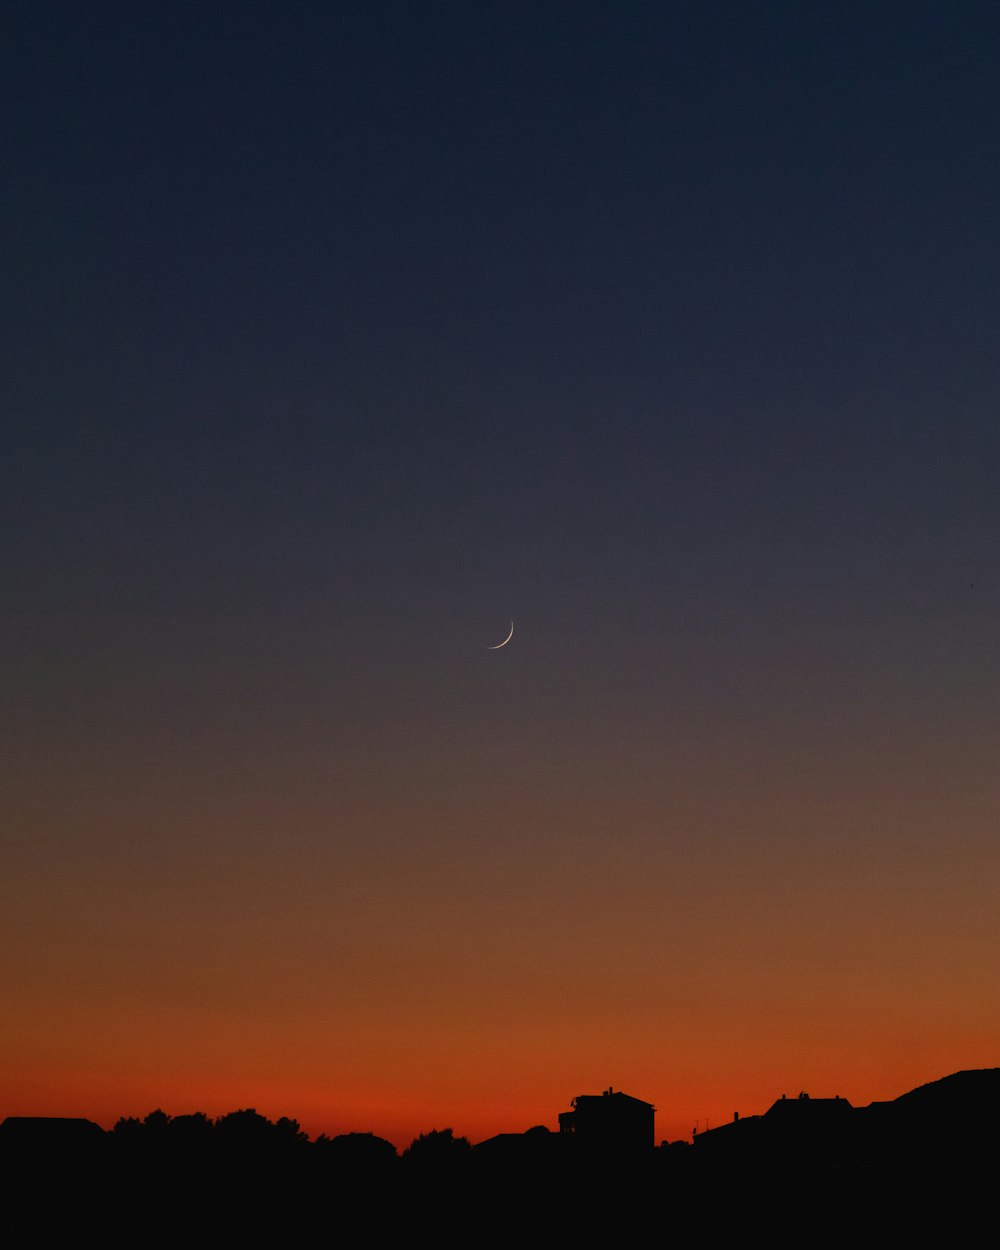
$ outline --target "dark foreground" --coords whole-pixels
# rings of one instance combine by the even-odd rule
[[[389,1143],[366,1133],[309,1141],[293,1120],[268,1121],[251,1110],[212,1120],[153,1112],[145,1121],[122,1121],[108,1134],[86,1121],[6,1120],[0,1127],[0,1231],[11,1246],[69,1245],[85,1238],[113,1245],[236,1245],[264,1241],[287,1246],[300,1240],[377,1246],[430,1237],[439,1245],[664,1244],[680,1237],[714,1245],[737,1239],[792,1246],[896,1244],[900,1238],[946,1246],[994,1239],[1000,1186],[1000,1070],[954,1075],[895,1101],[861,1109],[824,1107],[823,1100],[793,1100],[687,1143],[634,1150],[578,1142],[541,1128],[472,1146],[448,1132],[424,1134],[400,1157]]]

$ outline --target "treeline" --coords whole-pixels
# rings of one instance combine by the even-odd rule
[[[523,1244],[527,1224],[556,1236],[558,1227],[604,1205],[618,1212],[621,1188],[653,1195],[647,1166],[634,1160],[570,1158],[572,1145],[542,1126],[510,1137],[493,1151],[486,1142],[476,1148],[449,1128],[422,1133],[402,1151],[371,1132],[309,1138],[296,1120],[284,1116],[273,1122],[250,1107],[213,1119],[202,1113],[171,1116],[159,1109],[142,1118],[122,1118],[106,1133],[84,1122],[39,1121],[22,1123],[16,1132],[0,1133],[1,1229],[8,1234],[7,1244],[62,1244],[83,1229],[112,1241],[226,1245],[263,1236],[285,1244],[291,1235],[329,1235],[333,1229],[353,1242],[382,1245],[421,1228],[433,1229],[440,1244],[469,1244],[487,1233]]]
[[[285,1116],[273,1121],[249,1107],[212,1119],[202,1112],[171,1116],[159,1109],[142,1118],[121,1118],[108,1133],[85,1121],[7,1121],[0,1135],[0,1230],[7,1245],[60,1244],[83,1229],[142,1245],[148,1240],[220,1245],[263,1235],[285,1242],[290,1233],[329,1232],[332,1220],[341,1231],[354,1230],[366,1240],[391,1240],[414,1222],[464,1223],[491,1185],[468,1140],[446,1129],[422,1133],[402,1152],[374,1133],[355,1132],[310,1139],[296,1120]]]
[[[121,1117],[110,1132],[112,1150],[124,1157],[155,1155],[165,1160],[210,1154],[220,1161],[230,1156],[243,1164],[256,1157],[271,1163],[282,1160],[303,1164],[311,1156],[326,1168],[349,1169],[353,1172],[377,1172],[398,1167],[445,1166],[458,1164],[471,1158],[472,1147],[467,1137],[455,1136],[451,1127],[421,1134],[400,1154],[391,1142],[370,1132],[353,1132],[332,1136],[322,1134],[312,1141],[296,1119],[282,1116],[274,1122],[252,1108],[236,1110],[213,1120],[202,1112],[170,1116],[159,1108],[143,1118]]]

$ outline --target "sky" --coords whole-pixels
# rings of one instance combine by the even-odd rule
[[[960,1069],[1000,1064],[998,807],[1000,398],[1000,9],[989,3],[452,2],[14,3],[4,6],[0,343],[0,1114],[86,1115],[108,1127],[121,1115],[244,1108],[297,1117],[310,1133],[372,1130],[403,1146],[419,1132],[447,1126],[474,1139],[555,1120],[573,1096],[613,1086],[657,1105],[657,1139],[674,1139],[801,1090],[867,1104]]]

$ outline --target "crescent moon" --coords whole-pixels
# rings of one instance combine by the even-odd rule
[[[514,630],[514,624],[511,620],[510,631],[506,638],[501,643],[494,646],[487,647],[487,649],[494,650],[500,649],[508,643],[513,636]]]

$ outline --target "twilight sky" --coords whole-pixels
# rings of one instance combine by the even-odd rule
[[[445,1124],[474,1138],[554,1120],[573,1095],[613,1086],[656,1103],[658,1139],[765,1106],[782,1092],[883,1099],[958,1068],[1000,1064],[998,768],[1000,601],[1000,10],[992,3],[447,2],[15,3],[4,9],[0,522],[0,1114],[220,1113],[242,1106],[298,1117],[311,1133],[371,1129],[398,1142]]]

